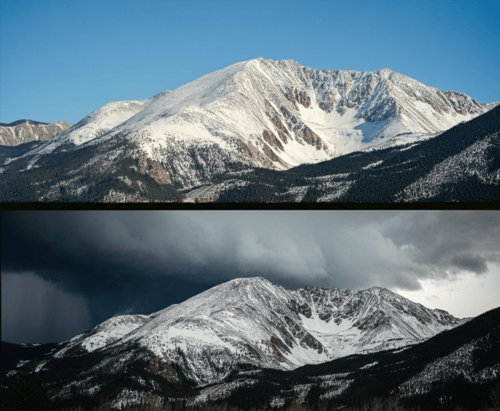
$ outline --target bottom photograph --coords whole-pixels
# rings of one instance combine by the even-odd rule
[[[438,410],[500,410],[500,211],[239,211],[18,211],[1,213],[1,393],[2,410],[217,410],[221,411]]]

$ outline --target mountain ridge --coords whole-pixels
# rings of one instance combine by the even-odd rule
[[[52,357],[59,358],[119,347],[129,344],[143,346],[167,364],[182,364],[187,376],[199,384],[213,383],[225,377],[237,363],[246,363],[261,367],[281,369],[293,369],[306,364],[319,363],[354,353],[371,352],[414,344],[431,337],[440,331],[460,325],[463,321],[442,310],[430,310],[384,288],[376,287],[367,290],[309,287],[293,290],[287,290],[260,277],[235,279],[214,287],[183,302],[166,308],[150,315],[125,315],[111,318],[83,334],[76,336],[64,344]],[[207,355],[217,359],[216,366],[206,362]]]
[[[0,145],[7,146],[16,146],[35,141],[47,141],[57,136],[72,126],[70,124],[64,121],[57,121],[51,124],[37,121],[22,119],[8,124],[4,123],[0,123]]]
[[[233,279],[184,301],[148,315],[118,315],[107,320],[88,331],[62,343],[20,346],[3,342],[1,348],[18,356],[17,367],[9,371],[3,367],[6,397],[18,377],[26,378],[46,393],[44,402],[65,405],[73,401],[96,403],[104,398],[118,409],[123,405],[140,403],[146,394],[156,393],[167,401],[185,401],[191,405],[206,402],[219,402],[245,409],[271,403],[281,407],[291,400],[309,403],[332,400],[334,404],[352,404],[378,396],[387,396],[399,391],[404,404],[419,404],[425,409],[446,409],[446,404],[468,404],[469,399],[459,393],[473,392],[483,396],[499,376],[498,349],[500,345],[499,308],[474,318],[458,319],[443,310],[426,308],[382,287],[357,290],[308,286],[294,290],[287,290],[260,277]],[[339,352],[329,358],[324,354],[336,348],[324,335],[342,336],[345,330],[362,337],[349,342],[361,349]],[[387,321],[394,331],[417,338],[402,338],[395,342],[387,338]],[[378,335],[384,338],[370,347]],[[268,341],[257,342],[264,334]],[[15,366],[16,361],[10,359],[9,366]]]
[[[210,180],[215,175],[229,171],[233,163],[243,167],[260,167],[281,170],[307,163],[315,163],[367,147],[377,147],[396,136],[411,141],[411,137],[436,133],[486,112],[488,107],[459,92],[438,90],[389,69],[366,72],[350,70],[321,70],[311,69],[291,60],[272,61],[259,58],[238,63],[201,77],[174,90],[160,93],[148,100],[109,103],[92,113],[56,139],[22,155],[19,159],[30,158],[28,167],[35,167],[40,158],[50,153],[72,151],[95,145],[103,152],[120,143],[128,146],[120,151],[115,150],[99,161],[102,170],[114,170],[120,156],[132,159],[138,172],[149,176],[161,185],[173,184],[177,187],[188,188]],[[103,127],[101,112],[105,112],[109,122]],[[116,111],[106,106],[116,104]]]

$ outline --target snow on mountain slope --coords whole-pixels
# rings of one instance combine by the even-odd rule
[[[47,124],[28,120],[21,120],[13,123],[0,125],[0,145],[14,146],[32,141],[44,141],[49,140],[71,127],[70,124],[64,121],[57,121],[51,124]]]
[[[170,92],[163,92],[148,100],[110,103],[90,115],[51,143],[45,145],[25,155],[48,153],[60,147],[77,149],[83,144],[102,144],[108,141],[129,141],[132,147],[126,155],[146,164],[153,164],[165,177],[160,184],[175,184],[187,188],[209,181],[213,176],[230,171],[233,165],[285,169],[301,164],[320,162],[348,152],[381,145],[396,137],[438,133],[487,111],[489,106],[482,105],[464,94],[451,91],[444,92],[387,69],[370,72],[361,72],[349,70],[318,70],[305,67],[294,61],[275,61],[260,58],[236,64],[206,75]]]
[[[107,320],[85,333],[77,335],[67,342],[64,348],[55,353],[54,357],[59,358],[76,349],[82,349],[86,352],[91,352],[119,340],[123,337],[150,320],[150,316],[140,315],[120,315]]]
[[[132,100],[128,101],[116,101],[108,103],[90,114],[79,122],[54,139],[33,151],[27,155],[39,155],[51,153],[57,149],[66,150],[79,146],[93,139],[106,133],[116,126],[125,122],[131,117],[141,111],[150,100]]]
[[[453,92],[443,92],[388,69],[369,72],[316,70],[301,66],[293,61],[272,61],[259,58],[234,65],[202,77],[159,98],[130,121],[117,127],[105,137],[93,140],[94,144],[122,135],[139,144],[140,150],[152,160],[160,162],[173,180],[185,186],[193,185],[225,170],[225,162],[232,161],[254,166],[283,169],[305,163],[314,163],[369,146],[382,144],[383,140],[405,133],[434,133],[445,130],[462,121],[466,121],[486,111],[484,107],[464,94]]]
[[[432,336],[444,330],[461,324],[461,320],[455,318],[444,311],[428,309],[386,289],[378,287],[360,291],[306,287],[297,291],[307,305],[301,316],[302,321],[307,330],[311,333],[327,347],[333,358],[360,352],[392,348],[414,343]]]
[[[323,348],[307,331],[301,328],[298,316],[285,304],[289,298],[288,291],[276,286],[261,278],[238,279],[219,285],[180,304],[156,313],[154,319],[132,332],[118,343],[135,341],[152,351],[155,355],[169,363],[183,364],[186,374],[200,383],[207,383],[222,379],[239,363],[248,363],[268,367],[290,369],[306,363],[322,362],[329,359]]]
[[[134,330],[114,344],[135,342],[145,347],[165,362],[179,364],[189,377],[201,384],[219,381],[241,363],[280,369],[293,369],[306,364],[321,363],[337,357],[358,353],[397,347],[415,343],[432,336],[443,330],[458,326],[462,322],[444,311],[427,309],[385,289],[377,288],[359,291],[310,287],[293,291],[287,290],[262,278],[238,279],[219,285],[180,304],[168,308],[152,315],[150,320]]]

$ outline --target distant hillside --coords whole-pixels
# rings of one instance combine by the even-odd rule
[[[32,120],[26,119],[22,119],[9,123],[0,123],[0,127],[12,127],[23,124],[28,123],[34,125],[47,125],[51,123],[40,122]]]
[[[8,124],[4,123],[0,123],[0,145],[7,146],[16,146],[25,143],[35,141],[46,141],[60,134],[72,126],[68,123],[63,121],[58,121],[51,124],[23,119]]]

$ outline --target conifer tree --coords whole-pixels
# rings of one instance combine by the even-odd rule
[[[36,402],[34,397],[31,392],[30,387],[23,378],[17,375],[15,385],[14,384],[11,400],[12,409],[17,410],[36,410]]]

